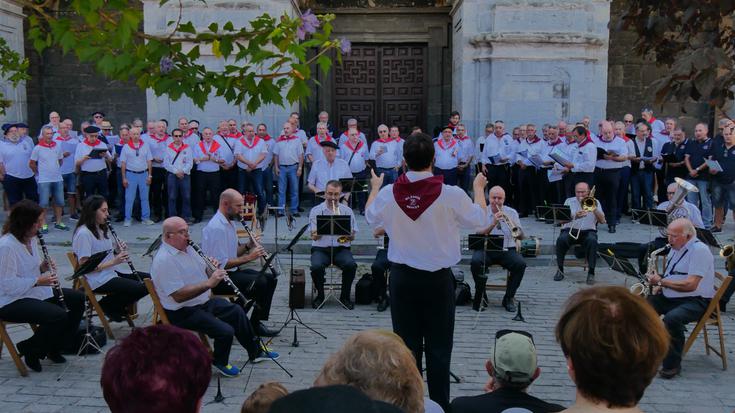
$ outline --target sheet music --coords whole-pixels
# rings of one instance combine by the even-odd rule
[[[722,172],[723,170],[722,166],[721,166],[717,160],[706,159],[705,162],[711,171]]]

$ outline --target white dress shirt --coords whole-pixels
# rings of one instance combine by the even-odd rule
[[[309,174],[307,182],[316,187],[318,191],[324,191],[327,183],[331,180],[347,179],[352,178],[352,173],[346,161],[342,159],[337,158],[330,164],[326,159],[320,160],[313,164]]]
[[[273,158],[273,153],[275,145],[275,140],[268,135],[266,137],[262,138],[267,148],[266,156],[262,164],[263,166],[260,168],[263,170],[267,169],[271,165]]]
[[[164,241],[154,257],[151,267],[151,277],[153,281],[162,306],[167,310],[176,310],[186,307],[191,307],[203,304],[209,301],[210,291],[208,290],[188,300],[178,303],[170,295],[186,286],[205,282],[208,278],[206,272],[206,265],[200,256],[195,252],[191,246],[187,246],[186,252],[180,251]]]
[[[278,158],[279,166],[287,166],[297,164],[299,163],[299,159],[303,154],[304,150],[300,140],[294,134],[290,139],[283,136],[279,137],[276,141],[273,154],[279,157]]]
[[[548,144],[537,136],[535,140],[522,139],[519,144],[518,143],[516,161],[519,161],[527,167],[536,167],[531,161],[531,158],[535,155],[543,158],[544,153]],[[526,153],[525,157],[520,154]]]
[[[238,257],[237,252],[239,243],[235,223],[229,220],[218,210],[214,216],[209,221],[202,231],[202,238],[201,247],[206,256],[214,257],[219,262],[222,267],[230,260]]]
[[[485,143],[483,152],[483,156],[488,162],[486,163],[492,163],[491,158],[499,155],[503,160],[494,164],[499,165],[504,165],[514,161],[515,144],[513,138],[507,133],[499,137],[495,134],[491,134],[485,138]]]
[[[123,146],[120,156],[120,163],[125,162],[126,170],[136,172],[147,171],[148,167],[148,161],[152,161],[152,155],[149,147],[151,146],[140,140],[136,146],[131,140]]]
[[[695,205],[684,200],[682,206],[687,210],[687,216],[677,216],[674,218],[686,218],[690,220],[696,228],[704,228],[704,226],[701,214],[699,210]],[[666,211],[670,204],[670,201],[661,202],[657,207],[658,210]]]
[[[621,138],[614,135],[612,141],[606,141],[601,138],[592,138],[595,145],[607,151],[612,151],[618,156],[628,156],[628,144]],[[624,167],[624,162],[612,160],[608,160],[603,158],[604,159],[597,159],[595,166],[602,169],[618,169]]]
[[[543,160],[547,161],[553,160],[549,155],[552,153],[558,153],[568,160],[572,159],[572,152],[576,145],[577,144],[569,144],[565,142],[565,140],[560,138],[556,144],[547,143],[546,155]],[[565,167],[556,162],[555,161],[547,173],[549,182],[556,182],[562,180],[565,175],[561,172]]]
[[[448,143],[441,138],[434,143],[435,154],[434,165],[437,169],[447,170],[456,169],[459,162],[460,150],[460,146],[457,140],[452,137]]]
[[[81,165],[81,171],[88,172],[98,172],[107,168],[105,159],[112,159],[112,157],[108,145],[98,139],[94,146],[91,146],[85,138],[81,143],[77,145],[75,156],[75,162],[89,155],[94,149],[102,149],[109,150],[99,158],[91,158],[84,161]]]
[[[435,271],[455,265],[460,261],[461,253],[459,228],[474,229],[488,226],[487,216],[479,205],[474,204],[465,192],[460,187],[443,185],[441,193],[431,206],[426,209],[421,216],[414,221],[405,214],[396,201],[393,194],[393,183],[382,188],[374,201],[366,211],[366,218],[369,224],[375,228],[379,222],[391,239],[388,251],[388,260],[394,263],[404,264],[420,270]],[[409,171],[405,176],[412,182],[431,177],[433,173]]]
[[[231,137],[227,136],[223,137],[220,135],[215,135],[214,140],[218,141],[223,148],[221,154],[224,161],[225,161],[224,166],[230,167],[230,166],[234,165],[235,161],[234,153],[235,147],[239,138]]]
[[[402,139],[394,140],[389,138],[387,139],[379,139],[373,142],[370,148],[370,159],[375,160],[377,168],[387,169],[399,167],[402,163],[403,145],[404,141]],[[379,148],[380,149],[384,150],[379,156],[378,153]]]
[[[634,145],[632,155],[636,155],[635,147],[637,147],[641,158],[644,157],[646,150],[646,139],[640,140],[636,136],[636,138],[632,140]],[[658,140],[651,138],[651,145],[652,157],[660,157],[662,146]],[[640,171],[645,168],[645,164],[642,159],[639,164]]]
[[[317,216],[322,215],[342,215],[351,217],[351,228],[353,232],[357,233],[358,229],[354,214],[351,208],[345,205],[340,203],[338,207],[339,214],[335,214],[333,210],[327,205],[327,200],[312,208],[309,214],[309,229],[312,233],[317,230]],[[352,244],[349,242],[341,244],[338,241],[339,236],[321,236],[320,239],[312,241],[312,247],[348,247]]]
[[[33,139],[27,138],[21,138],[16,143],[6,140],[0,144],[0,161],[4,166],[6,174],[21,179],[33,178],[34,174],[29,165],[29,160],[34,147]]]
[[[349,163],[348,164],[352,173],[359,173],[365,170],[366,166],[366,162],[369,158],[369,154],[367,145],[358,140],[357,148],[353,147],[349,140],[347,140],[340,145],[340,149],[337,155]]]
[[[457,136],[454,137],[460,143],[459,162],[462,163],[467,163],[470,159],[474,157],[475,150],[474,148],[474,144],[472,140],[469,136],[466,135],[461,138]]]
[[[38,173],[38,183],[59,182],[63,180],[61,172],[61,166],[59,161],[63,159],[63,155],[61,151],[61,146],[56,142],[51,148],[40,144],[35,146],[31,154],[30,159],[36,162]]]
[[[332,139],[328,134],[323,140],[317,136],[315,136],[309,139],[304,155],[306,156],[311,155],[312,159],[312,164],[321,159],[325,158],[323,151],[323,148],[320,144],[320,142],[327,141],[332,141],[337,144],[336,140]]]
[[[597,146],[590,140],[586,140],[581,143],[576,144],[574,152],[572,152],[572,157],[571,161],[574,166],[571,172],[589,173],[593,172],[596,164],[597,152]]]
[[[69,152],[69,155],[64,157],[61,167],[61,171],[62,175],[73,173],[75,170],[75,163],[74,159],[77,145],[80,143],[79,139],[70,135],[67,136],[67,140],[63,138],[59,135],[55,133],[54,140],[61,147],[62,156],[64,152]]]
[[[635,155],[634,139],[629,139],[629,137],[626,141],[624,138],[626,145],[629,157],[631,155]],[[624,167],[632,167],[630,159],[629,159],[622,163],[623,168]]]
[[[588,212],[585,216],[568,223],[562,224],[562,229],[569,229],[574,224],[575,232],[577,229],[582,230],[597,230],[597,219],[594,212]],[[570,207],[572,219],[578,211],[582,210],[580,202],[576,197],[572,197],[565,200],[564,205]],[[597,211],[604,215],[602,207],[599,201],[596,202],[597,207]]]
[[[0,308],[22,298],[32,298],[40,300],[45,300],[53,296],[52,288],[48,286],[34,286],[40,274],[40,266],[41,260],[35,238],[30,243],[31,251],[11,234],[7,233],[0,238]]]
[[[223,153],[225,151],[229,151],[229,149],[223,147],[221,143],[214,139],[208,144],[203,140],[192,146],[194,159],[200,159],[196,162],[198,171],[207,172],[218,172],[220,169],[220,164],[216,161],[224,158]],[[202,160],[209,155],[211,159]]]
[[[84,258],[89,258],[94,254],[102,251],[109,250],[108,255],[101,261],[104,262],[114,258],[113,251],[113,244],[111,238],[105,238],[102,234],[100,239],[97,239],[87,227],[83,225],[78,228],[73,237],[72,246],[73,251],[80,262]],[[117,276],[116,272],[122,265],[118,265],[106,268],[102,270],[85,274],[90,285],[93,290],[106,283],[110,280]],[[108,230],[108,237],[112,237],[111,236]]]
[[[690,276],[695,276],[702,277],[696,289],[690,292],[683,292],[675,291],[669,288],[663,288],[663,295],[668,298],[693,297],[713,298],[714,292],[714,258],[708,246],[694,237],[678,250],[672,248],[667,257],[663,278],[668,280],[677,281],[684,280]]]
[[[180,171],[187,175],[189,174],[193,165],[193,156],[191,148],[187,145],[182,143],[182,144],[178,149],[181,153],[177,156],[177,150],[172,142],[166,149],[164,156],[164,165],[167,171],[174,174]]]

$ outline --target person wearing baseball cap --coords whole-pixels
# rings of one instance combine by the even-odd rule
[[[499,413],[514,408],[536,413],[543,412],[558,412],[564,410],[564,406],[548,403],[528,394],[527,390],[531,383],[539,377],[540,373],[537,363],[537,355],[532,335],[528,332],[517,330],[499,330],[495,337],[495,344],[491,357],[486,363],[486,369],[490,377],[485,387],[486,393],[478,396],[460,397],[454,399],[451,404],[453,413]]]

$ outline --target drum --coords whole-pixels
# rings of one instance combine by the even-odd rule
[[[540,239],[536,237],[530,237],[520,241],[521,245],[520,246],[520,254],[524,257],[535,257],[539,256],[540,252]]]

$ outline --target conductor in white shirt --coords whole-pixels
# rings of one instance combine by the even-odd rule
[[[454,298],[454,279],[450,267],[457,264],[461,257],[459,228],[473,229],[487,226],[485,190],[487,181],[483,173],[476,176],[473,186],[475,196],[474,203],[461,188],[442,184],[442,176],[432,176],[432,165],[434,146],[431,137],[423,133],[416,133],[407,138],[403,147],[404,158],[409,170],[406,174],[399,176],[395,183],[381,189],[383,174],[379,177],[372,173],[371,190],[367,203],[366,218],[371,227],[382,226],[391,239],[387,258],[392,262],[390,286],[390,304],[393,329],[412,351],[420,368],[423,351],[426,353],[429,396],[446,410],[449,406],[449,372],[453,342],[455,303]]]

